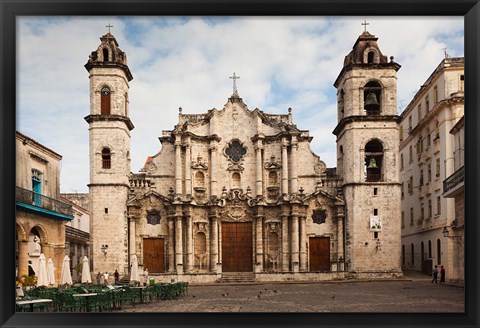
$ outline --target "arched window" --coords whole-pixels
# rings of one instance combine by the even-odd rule
[[[364,109],[367,115],[381,115],[381,93],[382,89],[379,83],[375,81],[370,81],[365,85],[364,90]]]
[[[383,181],[382,171],[383,157],[383,147],[379,140],[372,140],[366,144],[365,149],[365,155],[364,162],[366,174],[366,182],[374,182]]]
[[[101,115],[110,115],[111,107],[111,100],[110,98],[111,92],[109,88],[105,86],[101,90]]]
[[[441,260],[441,243],[440,239],[437,239],[437,264],[441,264],[442,263]]]
[[[424,258],[424,243],[422,240],[421,245],[421,261],[423,264]]]
[[[369,53],[368,51],[368,59],[367,59],[369,64],[375,63],[374,62],[375,53],[374,51],[370,51]]]
[[[428,242],[428,258],[432,258],[432,244],[430,239]]]
[[[205,185],[205,177],[203,172],[199,171],[195,173],[195,187],[198,188],[203,188]]]
[[[235,171],[232,175],[232,188],[240,188],[241,186],[241,178],[240,173],[236,172]]]
[[[105,169],[110,169],[111,167],[111,154],[110,149],[106,148],[103,148],[102,151],[102,168]]]
[[[411,265],[414,266],[415,264],[415,258],[414,249],[414,245],[412,242],[411,247]]]
[[[109,57],[109,52],[107,48],[103,48],[102,52],[103,54],[103,62],[108,62],[109,60],[108,61]]]
[[[277,172],[273,171],[270,171],[268,175],[269,183],[270,186],[275,185],[276,185],[278,181],[278,177]]]

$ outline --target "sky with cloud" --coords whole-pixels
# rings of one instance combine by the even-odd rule
[[[398,114],[402,111],[445,56],[445,49],[450,57],[464,56],[464,17],[143,17],[43,17],[18,17],[17,22],[17,130],[62,155],[61,192],[88,192],[89,174],[88,124],[83,118],[89,114],[89,84],[88,73],[84,66],[90,53],[98,48],[100,36],[108,32],[107,23],[113,25],[111,32],[128,58],[128,64],[134,78],[130,83],[130,115],[135,128],[131,134],[131,170],[136,173],[142,168],[146,158],[159,152],[162,146],[158,140],[163,130],[172,130],[178,119],[178,108],[183,107],[183,113],[203,113],[212,108],[222,109],[232,91],[232,80],[228,78],[235,72],[240,78],[237,82],[238,92],[251,111],[256,108],[268,113],[286,114],[291,106],[294,122],[298,128],[309,131],[313,137],[312,148],[330,168],[336,166],[335,137],[332,132],[337,123],[336,110],[336,91],[333,84],[343,65],[343,61],[364,29],[361,23],[366,19],[369,24],[367,30],[379,38],[378,43],[384,55],[391,57],[402,66],[398,73]]]

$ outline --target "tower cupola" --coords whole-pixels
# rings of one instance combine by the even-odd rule
[[[124,72],[129,82],[133,79],[133,77],[127,65],[127,58],[126,53],[121,50],[118,46],[118,43],[113,35],[109,32],[101,37],[100,38],[101,42],[97,49],[90,54],[88,61],[85,65],[85,67],[89,72],[94,67],[112,67],[112,66],[121,68]]]

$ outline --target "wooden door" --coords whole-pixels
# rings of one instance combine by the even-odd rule
[[[330,271],[330,237],[313,237],[309,239],[310,264],[310,271],[315,272]]]
[[[222,272],[249,272],[253,271],[253,255],[252,222],[242,222],[234,223],[222,222]]]
[[[165,243],[163,238],[149,238],[147,239],[143,239],[143,260],[144,268],[148,269],[149,273],[158,273],[165,272],[165,252],[164,254],[165,247]]]

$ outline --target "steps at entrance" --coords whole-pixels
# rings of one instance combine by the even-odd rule
[[[255,282],[255,277],[253,272],[228,272],[226,273],[222,273],[222,278],[220,279],[220,283],[244,283]]]
[[[119,280],[119,284],[124,285],[128,285],[130,282],[130,275],[124,275],[126,276],[122,276]]]

